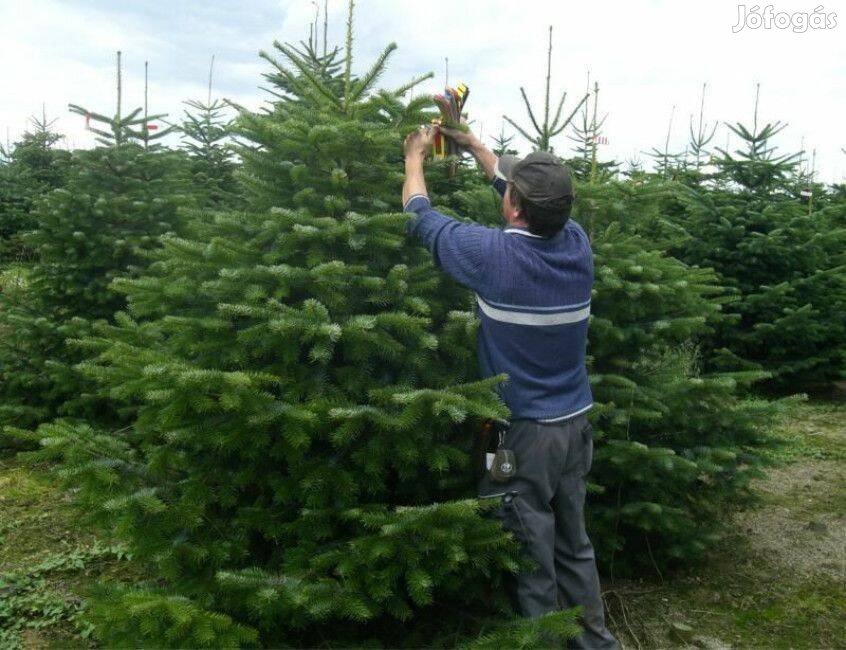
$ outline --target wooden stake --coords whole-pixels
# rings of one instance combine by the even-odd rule
[[[595,182],[596,177],[597,159],[597,139],[598,135],[597,130],[597,117],[598,95],[599,90],[598,86],[598,82],[594,82],[594,104],[591,128],[591,132],[593,141],[590,180],[591,183]]]
[[[353,36],[353,28],[354,0],[349,0],[346,36],[346,56],[344,78],[344,105],[345,113],[349,108],[349,100],[351,89],[351,74],[352,58]]]
[[[703,83],[701,98],[699,120],[697,132],[697,138],[696,169],[698,171],[700,167],[700,153],[699,149],[702,145],[702,139],[704,135],[703,131],[704,109],[705,94],[707,85],[707,83]]]
[[[145,150],[148,149],[149,134],[148,131],[148,122],[147,118],[148,114],[148,61],[145,61],[144,66],[144,120],[143,124],[144,146]]]
[[[813,187],[815,171],[815,165],[816,151],[815,147],[812,151],[812,161],[810,177],[809,191],[810,193],[808,201],[808,215],[810,216],[813,210],[813,193],[814,187]]]
[[[212,88],[213,70],[214,63],[215,59],[214,53],[211,58],[209,73],[208,83],[208,87],[207,104],[211,105]]]
[[[549,27],[548,47],[547,68],[544,111],[543,136],[544,143],[543,150],[547,150],[549,147],[549,103],[551,76],[551,64],[552,42],[552,35],[553,27],[551,24]]]
[[[664,178],[668,177],[667,176],[668,158],[668,149],[669,141],[671,134],[672,125],[676,106],[673,104],[671,111],[667,134],[665,141],[664,158]]]
[[[122,82],[121,59],[121,51],[117,51],[117,112],[113,126],[113,130],[115,135],[115,143],[119,145],[122,141],[121,105],[122,97]]]

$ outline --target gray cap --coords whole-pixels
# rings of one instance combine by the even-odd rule
[[[522,158],[511,155],[504,155],[499,158],[495,171],[496,176],[513,183],[527,200],[540,207],[557,208],[565,198],[574,198],[572,179],[568,168],[557,158],[548,152],[536,151]]]

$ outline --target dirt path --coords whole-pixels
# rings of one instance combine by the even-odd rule
[[[778,459],[786,464],[769,470],[767,478],[756,481],[755,488],[762,501],[760,507],[732,516],[733,532],[706,567],[694,569],[667,582],[621,582],[606,586],[605,595],[612,626],[625,648],[705,647],[709,648],[846,648],[846,403],[798,406],[787,422],[784,436],[788,443]]]

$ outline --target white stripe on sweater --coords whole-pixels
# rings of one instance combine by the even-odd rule
[[[580,310],[555,313],[544,313],[509,311],[498,309],[487,303],[477,294],[477,301],[482,312],[491,319],[501,322],[513,324],[537,326],[549,326],[580,322],[588,318],[590,313],[590,305]]]

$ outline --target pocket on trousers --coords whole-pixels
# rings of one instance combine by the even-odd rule
[[[500,505],[496,510],[496,515],[501,521],[503,528],[513,533],[516,539],[523,544],[528,544],[529,540],[528,531],[521,508],[519,504],[519,494],[506,494],[502,496]]]
[[[590,471],[592,467],[593,449],[593,429],[589,421],[581,432],[584,455],[584,475],[587,475]]]

